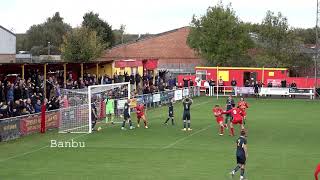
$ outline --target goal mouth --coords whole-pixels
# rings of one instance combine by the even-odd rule
[[[59,125],[59,133],[91,133],[95,125],[99,120],[108,123],[108,118],[106,114],[112,113],[113,117],[112,121],[116,123],[120,122],[120,114],[122,113],[125,102],[130,98],[130,85],[129,81],[124,83],[120,83],[101,85],[97,85],[89,86],[83,89],[61,89],[62,100],[62,104],[67,106],[60,109],[60,114],[61,118]]]

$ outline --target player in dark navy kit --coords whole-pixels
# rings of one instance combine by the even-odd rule
[[[92,103],[91,106],[91,122],[92,126],[91,127],[93,132],[94,130],[94,128],[96,124],[97,118],[98,120],[97,113],[97,109],[94,103]]]
[[[133,129],[134,128],[132,124],[130,113],[130,104],[129,106],[130,102],[130,99],[128,99],[124,106],[124,118],[121,129],[124,130],[125,130],[125,124],[127,120],[129,123],[130,129]]]
[[[226,111],[231,110],[234,106],[235,108],[235,103],[232,97],[232,95],[230,95],[227,100],[226,103]],[[229,120],[231,123],[232,119],[232,116],[230,114],[226,114],[225,121],[225,126],[223,127],[228,128],[228,124]]]
[[[184,110],[183,114],[183,118],[184,128],[181,130],[186,131],[188,130],[189,131],[193,130],[191,128],[191,123],[190,108],[193,102],[193,100],[191,98],[187,97],[185,99],[184,98],[182,102],[183,104]]]
[[[237,139],[236,144],[237,148],[236,153],[237,165],[231,173],[230,173],[232,176],[233,177],[238,170],[241,169],[240,172],[240,180],[244,180],[245,167],[247,156],[248,158],[247,145],[247,139],[245,137],[246,133],[243,129],[241,132],[241,136]]]
[[[168,122],[171,118],[172,125],[176,124],[174,122],[174,110],[173,103],[173,99],[172,99],[169,104],[168,109],[168,117],[164,124],[167,125]]]

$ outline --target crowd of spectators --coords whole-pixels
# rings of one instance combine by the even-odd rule
[[[46,110],[54,110],[62,107],[66,98],[61,96],[61,88],[72,89],[83,89],[90,85],[107,84],[126,82],[130,82],[130,86],[133,94],[138,95],[143,94],[147,94],[165,90],[166,89],[173,89],[176,85],[176,80],[170,76],[169,78],[164,74],[157,74],[153,78],[153,73],[149,72],[142,75],[142,76],[138,73],[129,75],[128,73],[114,73],[113,77],[106,75],[98,77],[94,74],[84,74],[83,78],[77,78],[71,73],[69,73],[65,84],[63,82],[63,73],[48,74],[44,85],[44,76],[37,70],[30,70],[25,74],[26,80],[17,75],[13,77],[8,76],[0,77],[0,119],[36,113],[41,112],[41,106],[45,100],[46,96]]]

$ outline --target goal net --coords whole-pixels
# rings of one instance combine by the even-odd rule
[[[61,89],[62,103],[62,107],[60,111],[61,116],[59,126],[59,133],[92,133],[92,126],[94,122],[99,120],[104,122],[111,121],[110,118],[106,117],[106,113],[111,113],[112,120],[116,122],[120,120],[120,114],[122,114],[124,104],[130,97],[130,85],[127,81],[126,83],[121,83],[102,85],[98,85],[90,86],[84,89]]]

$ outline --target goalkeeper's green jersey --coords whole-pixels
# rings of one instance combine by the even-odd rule
[[[107,99],[106,102],[106,109],[114,109],[114,99]]]

